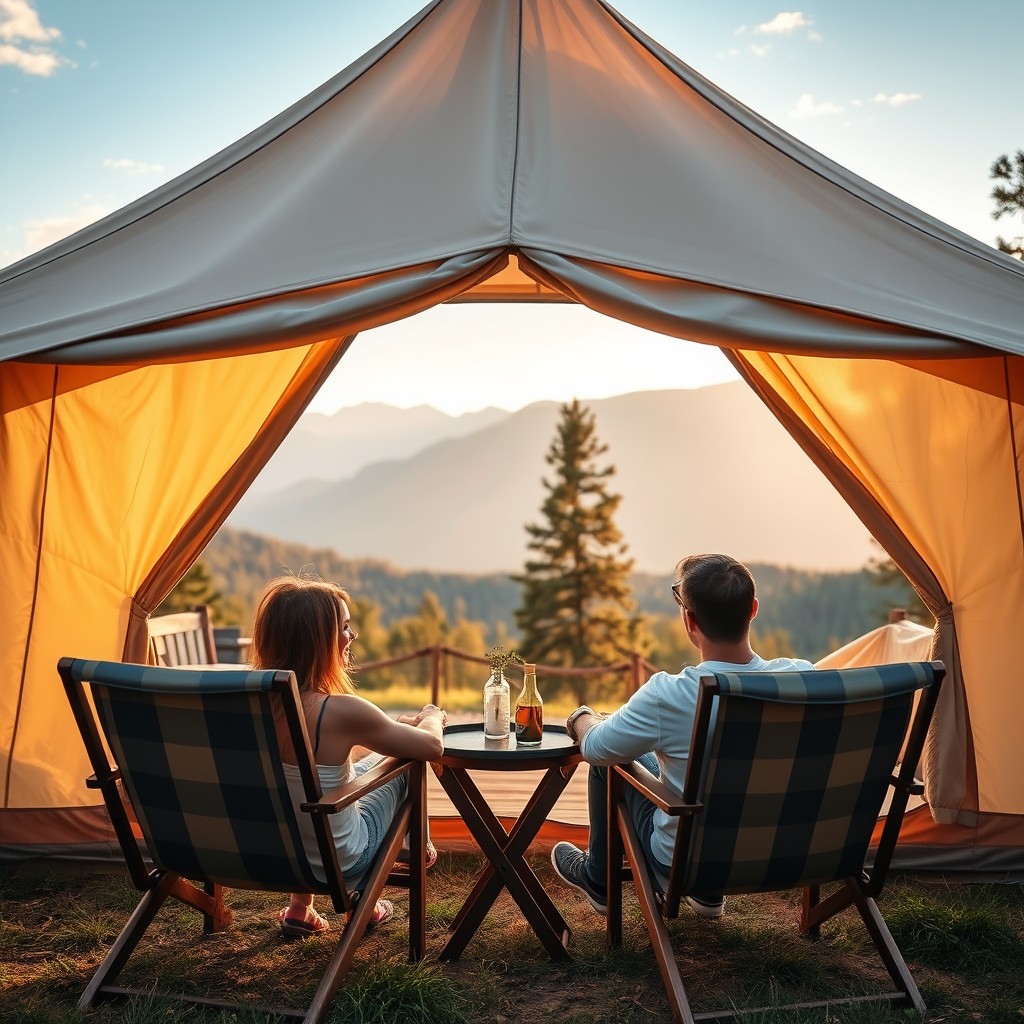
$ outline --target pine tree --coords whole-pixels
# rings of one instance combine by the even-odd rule
[[[596,438],[594,415],[575,400],[562,406],[554,440],[545,457],[554,474],[554,481],[543,480],[547,495],[541,506],[542,525],[527,525],[528,549],[536,556],[526,561],[523,574],[512,578],[523,585],[522,605],[514,614],[521,633],[520,651],[526,660],[550,665],[582,667],[612,664],[626,656],[642,632],[631,617],[634,610],[628,579],[633,563],[614,518],[622,497],[607,490],[607,482],[615,471],[613,466],[598,467],[598,461],[609,449]],[[581,703],[585,696],[586,683],[569,682]]]
[[[157,615],[172,614],[190,610],[197,605],[204,604],[209,605],[213,622],[219,624],[224,621],[226,608],[224,596],[215,587],[213,576],[202,561],[196,561],[152,614]]]
[[[934,619],[920,596],[905,575],[891,558],[882,551],[881,546],[872,537],[872,542],[882,554],[869,560],[866,571],[871,582],[888,591],[888,605],[880,605],[877,610],[880,617],[886,621],[893,606],[893,596],[899,602],[911,620],[929,626],[934,625]]]
[[[1019,216],[1024,214],[1024,150],[1018,150],[1012,159],[1006,153],[995,160],[990,169],[990,179],[998,182],[990,194],[995,204],[993,219],[999,219],[1004,216]],[[1024,236],[1018,236],[1010,240],[997,236],[997,247],[1002,251],[1020,259],[1024,258]]]

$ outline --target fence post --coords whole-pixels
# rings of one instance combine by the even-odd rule
[[[439,695],[441,672],[442,668],[443,648],[440,644],[435,644],[431,649],[431,664],[430,673],[431,695],[431,703],[439,707]]]
[[[630,657],[630,696],[636,693],[642,685],[643,667],[644,657],[638,652],[633,652]]]

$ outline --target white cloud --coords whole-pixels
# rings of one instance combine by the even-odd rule
[[[755,26],[754,32],[760,34],[773,34],[788,35],[800,28],[809,27],[813,22],[804,16],[802,12],[781,12],[769,21]]]
[[[745,25],[740,25],[734,32],[735,35],[741,35],[746,33],[749,28]]]
[[[82,204],[73,214],[30,220],[24,225],[25,235],[25,249],[23,256],[39,250],[97,220],[112,211],[107,205],[93,201]]]
[[[43,49],[26,50],[10,44],[0,44],[0,65],[11,65],[28,74],[46,77],[54,73],[63,62],[57,54]]]
[[[107,215],[112,209],[109,204],[99,202],[89,197],[83,197],[74,212],[68,214],[30,220],[22,224],[22,243],[14,248],[0,248],[0,267],[4,267],[46,247]]]
[[[770,44],[754,44],[756,45],[751,45],[750,50],[756,57],[763,57],[769,52],[771,48]]]
[[[70,63],[56,52],[50,44],[61,37],[60,29],[43,25],[29,0],[0,0],[0,65],[9,65],[17,68],[27,74],[48,77],[64,64]]]
[[[806,38],[810,42],[815,43],[819,43],[823,41],[821,34],[815,31],[809,31]]]
[[[0,38],[8,40],[22,40],[34,42],[44,42],[61,37],[59,29],[43,26],[39,19],[38,13],[34,10],[29,0],[0,0]]]
[[[922,99],[922,94],[902,92],[890,95],[879,93],[874,97],[874,103],[897,107],[902,106],[908,103]]]
[[[122,171],[130,175],[164,173],[164,165],[157,163],[148,163],[131,159],[116,159],[108,158],[103,161],[103,166],[116,171]]]
[[[850,101],[850,105],[854,107],[858,108],[863,106],[863,101],[859,99],[854,99]]]
[[[795,107],[789,112],[791,117],[798,119],[803,119],[834,115],[842,112],[844,108],[829,101],[815,102],[811,94],[802,94],[798,100]]]

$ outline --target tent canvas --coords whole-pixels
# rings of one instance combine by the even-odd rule
[[[146,617],[199,553],[358,333],[448,300],[574,301],[654,331],[720,346],[916,585],[938,621],[935,653],[951,668],[925,758],[930,814],[914,846],[957,850],[971,867],[1024,863],[1024,752],[1015,735],[1024,695],[1011,669],[1024,595],[1024,542],[1019,435],[1024,426],[1024,267],[890,196],[816,153],[720,91],[599,0],[436,0],[361,59],[259,130],[134,204],[0,273],[0,622],[0,749],[2,850],[18,855],[101,844],[107,837],[55,678],[58,656],[143,659]]]

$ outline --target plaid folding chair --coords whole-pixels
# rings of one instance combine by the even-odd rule
[[[804,888],[800,933],[816,938],[822,923],[854,904],[898,991],[828,1000],[827,1005],[870,999],[926,1010],[918,988],[877,907],[909,795],[924,791],[913,776],[945,671],[940,662],[833,671],[719,674],[701,679],[683,797],[678,797],[639,764],[619,765],[608,772],[609,827],[608,936],[612,948],[622,945],[622,880],[632,877],[674,1017],[683,1024],[768,1009],[692,1013],[664,921],[678,917],[682,896],[752,893]],[[663,878],[650,871],[624,799],[626,785],[634,786],[667,814],[679,817],[671,873]],[[890,787],[892,799],[871,867],[867,865],[873,830]],[[819,887],[833,881],[840,885],[822,900]],[[791,1009],[826,1005],[823,1001],[780,1007]],[[923,693],[910,725],[916,691]],[[902,765],[896,766],[906,737]]]
[[[351,913],[309,1008],[271,1011],[312,1023],[321,1021],[351,964],[378,897],[387,883],[410,888],[409,959],[422,960],[425,943],[425,872],[426,804],[424,763],[390,758],[346,786],[322,795],[293,673],[266,671],[201,671],[64,658],[57,666],[95,773],[86,784],[101,791],[133,881],[144,895],[77,1004],[81,1011],[100,999],[137,993],[113,983],[168,895],[202,911],[206,933],[223,930],[231,921],[221,888],[329,894],[337,913]],[[327,816],[403,773],[408,776],[408,792],[368,873],[351,888],[340,871]],[[301,810],[311,815],[327,879],[317,878],[305,854],[279,751],[273,714],[282,713],[296,754],[306,797]],[[123,785],[153,865],[148,866],[122,799]],[[408,871],[391,872],[408,830],[412,857]],[[178,999],[224,1007],[224,1001],[179,994]]]

